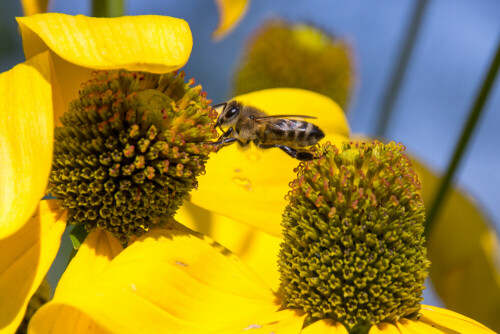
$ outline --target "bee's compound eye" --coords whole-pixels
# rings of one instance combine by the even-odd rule
[[[239,112],[239,108],[237,107],[233,107],[229,109],[226,114],[228,118],[232,117],[238,113]]]

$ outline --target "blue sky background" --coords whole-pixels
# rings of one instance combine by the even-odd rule
[[[209,38],[217,24],[218,16],[214,2],[206,0],[150,0],[134,1],[130,0],[127,7],[128,15],[159,14],[183,18],[189,23],[193,33],[194,45],[190,60],[184,69],[188,77],[195,77],[216,103],[231,98],[231,81],[232,73],[241,55],[244,44],[251,34],[261,23],[270,18],[283,18],[291,21],[311,23],[346,40],[352,45],[356,58],[358,83],[349,112],[349,120],[353,133],[374,134],[383,95],[400,48],[415,1],[388,0],[384,1],[338,0],[255,0],[251,2],[248,13],[237,28],[220,42],[214,42]],[[500,0],[433,0],[427,8],[407,73],[395,106],[395,113],[390,123],[388,134],[389,139],[402,142],[412,154],[435,170],[442,171],[447,166],[456,142],[500,38]],[[474,136],[457,176],[457,183],[475,197],[497,228],[500,224],[500,147],[500,79],[497,78]],[[4,71],[24,60],[21,43],[14,17],[23,15],[18,1],[5,1],[0,12],[0,70]],[[52,0],[50,11],[72,14],[90,14],[90,3],[85,0]],[[432,294],[426,292],[426,303],[437,304]]]

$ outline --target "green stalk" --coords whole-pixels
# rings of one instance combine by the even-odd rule
[[[380,114],[375,134],[377,138],[382,138],[386,136],[388,127],[393,111],[395,102],[406,74],[407,65],[414,48],[415,43],[425,10],[429,0],[419,0],[415,5],[407,31],[404,35],[406,37],[403,43],[400,56],[397,60],[392,74],[382,100]]]
[[[97,17],[116,17],[123,16],[125,11],[125,7],[124,0],[92,0],[92,16]]]
[[[424,235],[428,238],[434,222],[446,196],[452,182],[458,166],[463,156],[465,150],[479,118],[490,91],[493,86],[499,68],[500,60],[500,41],[499,41],[494,59],[491,64],[485,79],[470,112],[469,117],[462,132],[460,139],[456,147],[452,158],[449,164],[445,175],[441,182],[440,186],[433,202],[426,221]]]

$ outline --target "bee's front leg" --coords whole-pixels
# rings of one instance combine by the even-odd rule
[[[210,142],[211,145],[216,146],[227,146],[227,144],[231,144],[238,141],[238,139],[233,137],[229,137],[231,138],[222,138],[222,139],[215,142]]]
[[[206,143],[215,146],[221,146],[219,145],[225,146],[225,144],[230,144],[237,140],[237,139],[233,137],[229,137],[232,133],[233,132],[233,128],[231,127],[226,131],[221,134],[216,141],[212,142],[208,142]]]

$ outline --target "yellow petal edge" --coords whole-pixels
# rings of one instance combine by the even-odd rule
[[[53,261],[59,248],[62,234],[66,226],[66,211],[60,211],[54,199],[40,202],[40,206],[35,213],[19,231],[8,237],[0,240],[0,288],[0,333],[14,333],[22,319],[29,300],[36,290],[45,276]]]
[[[281,216],[286,205],[285,197],[289,190],[288,184],[297,177],[294,170],[300,162],[277,148],[262,150],[251,144],[244,150],[240,149],[237,144],[221,148],[217,153],[211,155],[210,159],[206,165],[206,175],[198,177],[199,185],[196,191],[191,192],[191,201],[198,206],[252,226],[276,236],[281,236]],[[239,96],[234,99],[259,108],[272,115],[281,114],[307,115],[317,117],[310,121],[319,126],[325,132],[326,136],[320,143],[329,140],[338,145],[347,139],[349,128],[344,114],[340,107],[332,100],[322,95],[307,90],[288,88],[278,88],[259,91]]]
[[[75,291],[83,287],[95,277],[102,273],[110,264],[112,260],[124,249],[121,243],[109,232],[100,229],[89,234],[75,256],[69,264],[59,282],[53,298],[57,298],[61,295],[67,294],[69,295]]]
[[[211,36],[216,40],[220,40],[230,32],[238,23],[242,19],[246,12],[248,8],[249,2],[248,0],[215,0],[219,13],[219,21],[218,26]]]
[[[50,50],[68,62],[81,66],[94,69],[117,69],[124,68],[131,71],[146,71],[156,73],[166,73],[182,67],[188,60],[192,47],[192,35],[188,24],[184,20],[170,17],[150,15],[142,16],[128,16],[113,18],[100,18],[88,17],[81,15],[73,16],[55,13],[49,13],[17,18],[21,30],[25,55],[27,59],[45,50]]]
[[[44,53],[27,61],[0,75],[0,162],[0,225],[0,240],[14,233],[23,226],[33,212],[44,194],[52,162],[53,132],[52,99],[49,60],[49,53]]]

